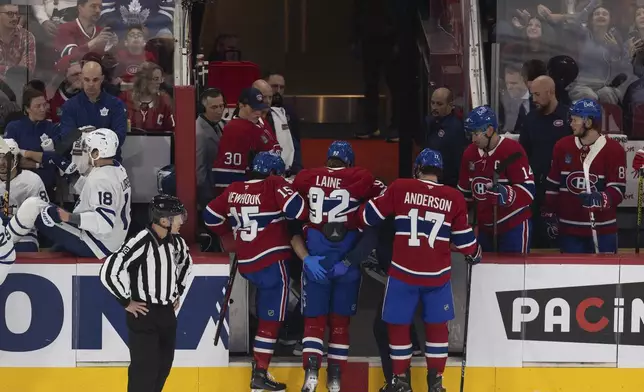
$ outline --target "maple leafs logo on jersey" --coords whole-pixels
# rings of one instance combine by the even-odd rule
[[[475,177],[471,183],[472,194],[475,199],[482,201],[487,199],[486,194],[487,190],[492,184],[492,180],[488,178],[484,177]]]
[[[583,171],[574,171],[567,175],[566,182],[566,187],[570,193],[577,195],[583,193],[587,191],[586,182]],[[597,191],[597,183],[599,179],[597,175],[590,173],[589,177],[591,192]]]

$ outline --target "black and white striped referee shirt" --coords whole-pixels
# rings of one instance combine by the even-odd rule
[[[100,272],[101,282],[118,300],[123,306],[127,306],[130,300],[160,305],[171,305],[183,294],[193,262],[185,242],[179,235],[169,234],[162,240],[153,229],[148,227],[126,242],[117,252],[110,255],[105,261]]]

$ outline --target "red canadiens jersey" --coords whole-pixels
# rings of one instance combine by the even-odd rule
[[[222,189],[236,181],[244,181],[246,171],[250,164],[250,160],[256,153],[264,151],[281,151],[278,141],[269,126],[265,126],[261,121],[256,124],[244,119],[234,118],[227,123],[223,129],[223,134],[221,138],[217,156],[213,165],[213,171],[215,175],[215,186]]]
[[[339,168],[320,167],[313,169],[305,169],[298,173],[293,182],[294,189],[302,195],[308,202],[310,227],[319,228],[328,222],[345,222],[346,227],[351,230],[356,229],[360,226],[357,214],[360,205],[367,200],[381,194],[385,189],[384,184],[376,179],[368,170],[359,167]]]
[[[450,244],[454,244],[459,251],[467,256],[477,253],[478,246],[474,233],[468,223],[467,204],[463,195],[456,189],[430,181],[415,179],[397,179],[388,188],[384,194],[369,201],[362,207],[360,216],[364,224],[372,226],[379,224],[388,216],[395,216],[395,233],[393,257],[389,271],[389,275],[409,284],[425,286],[441,286],[449,281],[451,274],[451,255]]]
[[[154,54],[148,51],[145,51],[138,55],[131,54],[128,50],[119,50],[116,56],[118,63],[116,72],[116,76],[120,77],[123,82],[133,82],[133,78],[139,70],[142,63],[147,61],[156,62]]]
[[[62,107],[64,103],[76,94],[70,95],[65,91],[63,85],[57,90],[49,101],[50,106],[50,110],[49,117],[54,123],[60,123],[60,117],[62,114]]]
[[[143,103],[140,108],[136,108],[132,99],[132,91],[128,91],[121,94],[120,99],[126,103],[128,120],[130,120],[130,126],[134,128],[139,128],[149,132],[160,131],[173,131],[175,127],[175,123],[171,98],[164,92],[160,93],[156,101],[149,105]]]
[[[559,234],[564,235],[591,236],[590,217],[588,209],[583,207],[579,195],[587,191],[583,167],[583,163],[587,156],[597,150],[597,154],[592,161],[589,172],[589,180],[591,184],[591,191],[605,192],[608,196],[609,202],[609,207],[600,211],[594,211],[597,234],[612,234],[617,232],[616,213],[617,206],[623,201],[626,184],[626,155],[624,149],[618,142],[602,135],[592,146],[583,146],[578,138],[572,135],[561,139],[554,145],[552,166],[546,182],[546,210],[556,213],[559,219]]]
[[[251,180],[244,182],[235,182],[225,189],[223,193],[209,203],[203,214],[206,225],[214,232],[219,235],[225,234],[232,228],[236,244],[240,273],[247,273],[255,272],[281,260],[288,260],[292,254],[290,242],[291,236],[288,231],[286,219],[303,219],[308,212],[303,199],[298,193],[293,191],[289,184],[280,176],[270,176],[264,180]]]
[[[90,51],[88,43],[99,34],[102,28],[96,26],[93,31],[85,31],[78,19],[59,25],[55,39],[55,48],[60,57],[71,56],[75,59],[80,60],[84,55]],[[91,51],[101,54],[103,52],[103,48],[95,48]]]
[[[534,177],[524,150],[518,142],[501,136],[497,147],[487,153],[472,144],[466,149],[462,157],[459,175],[458,189],[463,193],[467,201],[476,201],[479,229],[488,232],[493,232],[493,216],[494,196],[486,194],[486,190],[491,186],[494,170],[500,163],[516,152],[520,152],[522,156],[499,175],[499,184],[513,187],[517,197],[511,206],[498,206],[498,233],[504,233],[515,227],[531,217],[531,204],[534,199],[535,191]]]

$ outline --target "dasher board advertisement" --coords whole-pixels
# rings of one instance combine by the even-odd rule
[[[128,363],[130,358],[127,344],[127,330],[125,322],[125,310],[103,286],[98,276],[101,265],[98,261],[87,262],[87,260],[68,258],[23,260],[19,258],[5,282],[0,287],[0,338],[0,367],[74,367],[83,363]],[[177,313],[178,327],[174,367],[228,366],[228,323],[224,325],[221,341],[217,347],[213,345],[216,323],[229,271],[228,264],[200,264],[195,264]]]
[[[468,366],[501,367],[526,367],[540,363],[578,363],[635,368],[644,367],[644,334],[640,333],[644,324],[644,262],[637,257],[601,256],[538,256],[507,257],[490,260],[474,267],[471,297],[468,344]]]

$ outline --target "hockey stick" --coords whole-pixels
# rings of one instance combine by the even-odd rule
[[[515,152],[502,161],[500,163],[496,169],[494,170],[492,183],[494,187],[497,185],[501,174],[507,169],[507,167],[516,161],[524,155],[520,152]],[[495,253],[498,252],[498,203],[494,203],[493,208],[493,249]]]
[[[466,362],[467,350],[468,328],[468,324],[470,308],[471,287],[472,277],[472,264],[468,263],[467,269],[466,284],[466,293],[465,316],[464,326],[463,345],[463,350],[461,368],[461,373],[460,392],[464,392],[465,378]]]
[[[584,180],[587,193],[591,193],[590,172],[590,168],[593,161],[600,151],[602,150],[606,143],[606,136],[600,136],[595,142],[595,143],[590,146],[590,150],[583,163]],[[592,235],[595,252],[595,254],[599,254],[599,246],[597,233],[595,223],[595,217],[594,212],[590,208],[589,215]]]
[[[221,308],[218,322],[216,327],[216,331],[214,341],[214,346],[218,345],[220,338],[221,331],[224,323],[232,290],[237,273],[238,265],[238,258],[236,254],[233,254],[233,259],[231,265],[231,269],[229,278],[226,286],[226,290],[224,300],[221,305]]]
[[[640,233],[642,222],[642,205],[644,197],[644,191],[643,187],[644,183],[644,168],[640,168],[638,171],[639,176],[638,181],[637,211],[637,221],[636,244],[635,253],[639,255],[640,247]]]

